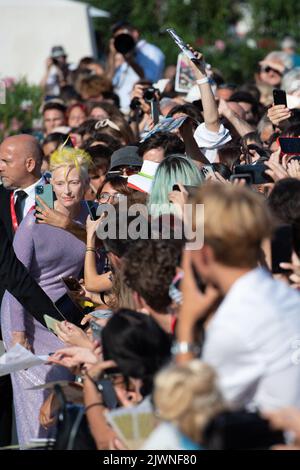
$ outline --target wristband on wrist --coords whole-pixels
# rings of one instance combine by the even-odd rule
[[[97,402],[93,403],[85,407],[85,412],[86,412],[93,407],[98,406],[104,406],[104,403],[102,402]]]
[[[196,82],[198,85],[205,84],[205,83],[209,83],[209,79],[206,75],[205,77],[201,79],[197,79]]]
[[[196,345],[195,344],[183,341],[179,342],[175,341],[177,342],[174,342],[171,348],[171,351],[172,355],[184,354],[191,353],[195,355],[195,356],[199,356],[201,351],[200,352],[200,348]]]
[[[87,247],[86,250],[87,251],[91,251],[96,253],[96,249],[91,247]]]

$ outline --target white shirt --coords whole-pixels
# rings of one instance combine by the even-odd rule
[[[139,81],[140,77],[138,75],[128,63],[124,61],[117,69],[114,75],[113,80],[114,92],[119,96],[120,102],[120,107],[122,112],[126,114],[129,112],[129,107],[131,100],[131,94],[134,84]]]
[[[220,386],[225,398],[236,407],[253,406],[265,409],[271,409],[289,405],[300,406],[300,294],[281,281],[274,280],[271,275],[261,268],[257,268],[238,279],[231,288],[208,326],[203,351],[203,360],[213,366],[218,373]]]
[[[217,156],[217,149],[221,147],[232,139],[229,130],[221,124],[218,132],[214,132],[210,131],[206,128],[205,123],[201,123],[196,129],[194,134],[194,138],[198,146],[204,154],[207,159],[212,163],[214,162]]]
[[[39,185],[43,185],[45,184],[45,180],[42,176],[38,181],[26,188],[22,188],[22,190],[28,194],[28,197],[24,200],[23,205],[23,218],[24,218],[32,207],[35,206],[35,187]],[[14,202],[16,202],[17,196],[16,192],[17,193],[20,189],[19,187],[18,189],[14,190]]]

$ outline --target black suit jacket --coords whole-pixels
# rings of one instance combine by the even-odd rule
[[[2,221],[5,227],[9,240],[12,241],[14,236],[14,232],[12,224],[10,209],[10,196],[12,192],[13,191],[5,189],[1,184],[0,186],[0,218]]]
[[[5,189],[0,187],[0,303],[5,290],[8,290],[23,306],[30,313],[40,322],[45,325],[43,315],[47,314],[59,320],[63,319],[54,306],[50,298],[30,275],[26,268],[18,259],[12,246],[12,241],[13,235],[10,215],[9,194],[10,192]]]

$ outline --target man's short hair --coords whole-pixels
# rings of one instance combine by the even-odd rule
[[[179,264],[180,257],[183,244],[182,240],[145,240],[139,239],[130,247],[123,260],[123,273],[125,281],[129,287],[140,295],[150,307],[159,312],[164,312],[170,304],[169,289],[173,279],[176,274],[176,268]]]
[[[113,35],[118,31],[122,29],[127,29],[130,31],[136,30],[138,28],[135,28],[132,24],[125,20],[121,20],[119,21],[118,21],[112,25],[111,30],[112,35]]]
[[[273,219],[262,196],[253,192],[249,188],[238,187],[217,183],[210,183],[202,186],[198,191],[193,201],[196,204],[204,204],[204,220],[195,220],[195,212],[193,223],[195,231],[199,225],[204,223],[204,245],[208,245],[212,248],[216,261],[227,266],[245,268],[255,266],[260,258],[261,252],[261,244],[263,240],[271,235],[273,224]]]
[[[43,107],[43,115],[46,111],[51,110],[56,110],[61,111],[64,115],[66,111],[66,106],[63,104],[55,102],[46,102]]]
[[[141,157],[150,150],[154,149],[163,148],[164,152],[164,156],[172,154],[185,154],[185,147],[184,143],[177,135],[167,132],[157,132],[151,136],[139,145],[139,149],[138,152]]]

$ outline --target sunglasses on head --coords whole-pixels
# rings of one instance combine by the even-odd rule
[[[118,125],[117,125],[109,119],[104,119],[97,121],[94,127],[96,131],[97,130],[98,130],[105,127],[109,127],[119,132],[120,132],[120,129]]]

